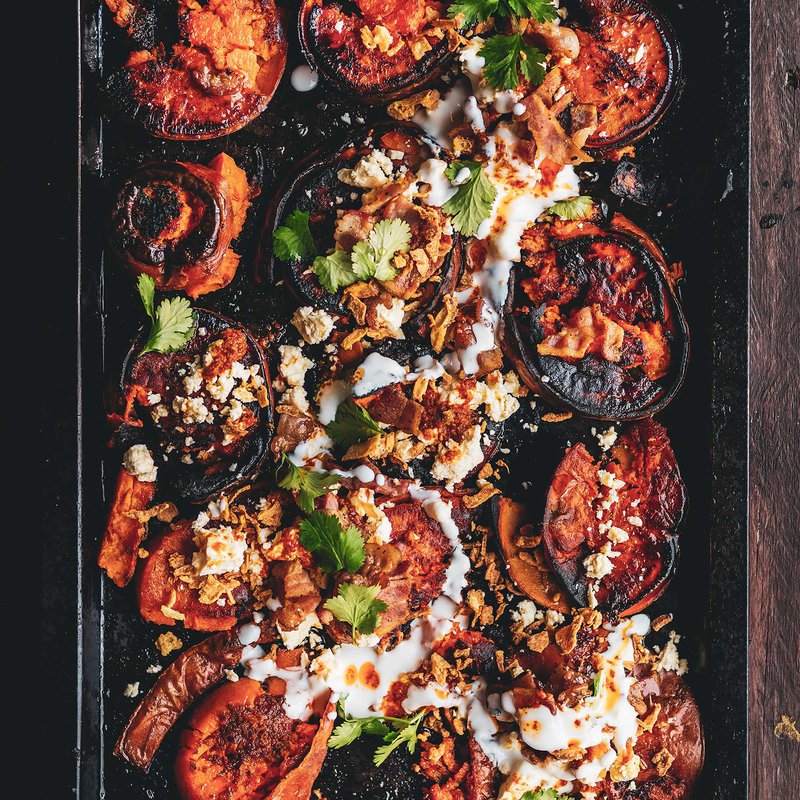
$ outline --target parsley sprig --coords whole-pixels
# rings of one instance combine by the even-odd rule
[[[325,602],[324,608],[330,611],[339,620],[351,625],[353,639],[355,640],[357,632],[368,635],[374,633],[380,614],[387,609],[387,604],[376,598],[382,588],[378,585],[364,586],[346,583],[341,583],[338,589],[337,595]]]
[[[452,216],[451,222],[455,229],[466,236],[472,236],[476,234],[481,222],[488,218],[498,190],[491,182],[478,162],[470,161],[457,161],[449,164],[444,174],[452,181],[464,169],[469,170],[469,177],[458,185],[457,191],[443,206],[444,212]]]
[[[572,796],[561,795],[556,790],[551,788],[551,789],[535,791],[527,791],[521,796],[520,800],[572,800]]]
[[[326,572],[335,572],[341,570],[351,573],[355,572],[363,565],[365,558],[365,546],[363,538],[357,528],[350,526],[345,529],[337,515],[320,511],[312,511],[307,518],[301,522],[299,536],[301,544],[315,556],[321,568]]]
[[[398,273],[391,263],[394,256],[399,252],[407,251],[411,240],[411,228],[405,220],[380,220],[370,232],[367,240],[359,242],[354,246],[352,254],[342,250],[335,250],[314,260],[312,270],[317,276],[321,284],[328,292],[335,293],[340,289],[359,281],[368,281],[373,278],[380,281],[391,280]]]
[[[486,39],[478,54],[485,59],[484,75],[488,84],[496,90],[513,90],[524,78],[534,85],[541,83],[545,76],[544,55],[535,47],[526,43],[521,34],[517,32],[511,35],[493,34]],[[517,23],[520,19],[533,19],[539,22],[551,22],[557,18],[557,11],[549,0],[458,0],[449,6],[450,17],[463,14],[467,26],[493,18],[508,18]]]
[[[363,735],[373,735],[382,737],[384,744],[377,748],[373,759],[375,766],[381,766],[392,752],[405,743],[411,755],[415,751],[418,739],[418,730],[424,715],[424,710],[409,718],[379,717],[353,718],[346,714],[343,703],[340,699],[337,709],[342,720],[333,731],[328,743],[329,748],[337,749],[349,745]]]
[[[193,335],[195,324],[195,315],[188,300],[183,297],[166,298],[155,307],[155,285],[151,276],[141,273],[136,284],[144,309],[151,321],[151,327],[146,343],[139,353],[140,356],[151,351],[163,353],[173,352],[181,349]]]
[[[309,213],[296,210],[288,215],[281,226],[276,229],[273,235],[273,248],[275,256],[279,259],[285,261],[297,261],[317,255],[316,247],[309,226]]]
[[[338,406],[334,421],[328,424],[326,429],[329,436],[339,445],[348,448],[353,445],[362,443],[377,435],[383,434],[383,430],[367,411],[357,404],[351,397]]]
[[[340,481],[339,477],[325,471],[319,471],[297,466],[284,455],[276,475],[280,487],[285,489],[298,491],[297,504],[303,511],[309,514],[314,511],[314,499],[327,493],[331,487]]]

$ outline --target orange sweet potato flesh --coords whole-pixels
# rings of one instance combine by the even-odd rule
[[[214,635],[184,652],[160,674],[156,682],[137,707],[116,743],[114,754],[141,769],[147,769],[164,737],[181,715],[200,697],[209,689],[224,679],[224,670],[234,668],[241,659],[243,649],[235,630]]]
[[[146,533],[146,524],[128,516],[127,513],[144,511],[150,505],[155,493],[155,482],[142,482],[121,467],[116,486],[115,494],[98,556],[98,564],[115,584],[121,587],[126,585],[133,577],[137,562],[139,547]]]
[[[265,690],[260,682],[246,678],[219,687],[198,706],[181,737],[175,764],[176,781],[181,798],[188,800],[301,800],[308,797],[326,751],[326,744],[335,720],[327,718],[332,706],[328,706],[319,725],[291,719],[284,713],[282,697]]]
[[[494,504],[494,514],[496,531],[509,574],[512,580],[521,591],[541,607],[567,613],[571,610],[567,592],[548,565],[541,540],[535,546],[525,542],[522,530],[525,526],[531,525],[533,519],[528,507],[509,498],[502,497]],[[528,535],[534,532],[532,526]]]
[[[162,44],[153,50],[132,52],[126,65],[115,73],[109,81],[109,93],[124,112],[142,124],[149,133],[162,138],[184,140],[207,139],[231,133],[241,128],[265,110],[282,76],[286,63],[287,43],[278,11],[273,0],[210,0],[202,5],[191,0],[178,0],[178,17],[182,38],[168,54]],[[114,11],[116,3],[107,1]]]
[[[236,587],[232,593],[236,604],[220,606],[216,602],[209,604],[202,603],[199,598],[199,592],[176,578],[169,562],[172,555],[181,554],[188,563],[196,549],[193,542],[191,523],[183,519],[170,526],[149,548],[149,556],[144,560],[137,577],[137,591],[140,614],[144,620],[161,625],[175,626],[176,620],[164,614],[161,607],[168,606],[184,615],[183,626],[190,629],[202,631],[215,631],[226,630],[234,626],[239,619],[249,613],[252,599],[249,589],[243,585]]]

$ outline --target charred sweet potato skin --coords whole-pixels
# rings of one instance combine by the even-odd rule
[[[661,119],[677,93],[680,77],[680,51],[669,24],[643,0],[582,0],[582,9],[588,17],[588,24],[575,30],[580,46],[579,55],[562,67],[566,85],[578,103],[596,106],[599,125],[586,142],[586,148],[603,150],[625,146],[641,138]]]
[[[180,162],[153,162],[142,165],[125,181],[116,195],[111,218],[112,243],[124,264],[135,273],[149,274],[159,289],[184,291],[193,298],[224,287],[232,280],[239,262],[239,256],[230,249],[231,242],[239,235],[246,218],[250,192],[246,175],[227,154],[221,153],[208,165]]]
[[[640,419],[665,408],[680,388],[688,365],[689,331],[663,253],[645,232],[617,213],[607,224],[557,221],[533,226],[523,236],[523,261],[512,270],[501,335],[504,348],[526,384],[556,404],[592,418],[610,420]]]
[[[125,65],[111,75],[106,90],[119,110],[143,126],[148,133],[161,138],[181,140],[209,139],[231,133],[243,127],[266,109],[285,69],[287,44],[279,12],[272,0],[214,0],[202,5],[186,0],[178,2],[178,22],[182,39],[168,54],[162,44],[152,49],[133,52]]]
[[[149,554],[143,563],[137,577],[137,590],[140,614],[145,621],[163,625],[175,626],[176,618],[165,615],[162,609],[166,606],[183,615],[182,625],[190,629],[202,631],[217,631],[231,629],[237,621],[251,611],[252,597],[244,583],[232,590],[235,605],[226,602],[222,607],[216,602],[209,604],[202,603],[197,592],[175,577],[170,561],[171,556],[179,556],[190,562],[195,549],[192,537],[192,529],[190,521],[182,520],[175,523],[149,546]]]
[[[677,533],[685,505],[685,489],[665,429],[653,420],[644,420],[629,427],[620,437],[608,459],[597,462],[581,443],[571,446],[556,471],[548,491],[543,524],[543,544],[550,563],[578,604],[585,605],[589,582],[583,560],[608,541],[616,554],[611,572],[600,580],[595,593],[599,606],[618,614],[631,614],[642,610],[662,594],[675,571],[678,550]],[[598,472],[601,468],[623,482],[619,489],[619,498],[604,509],[604,503],[613,495],[601,488]],[[601,523],[626,531],[627,539],[615,542],[601,527]]]
[[[138,549],[146,533],[146,523],[138,521],[134,516],[128,516],[129,512],[142,512],[150,505],[155,494],[156,482],[144,482],[131,475],[126,469],[121,468],[118,476],[115,493],[98,556],[98,564],[115,584],[121,587],[127,585],[133,577],[138,559]]]
[[[206,698],[196,710],[183,733],[176,758],[175,773],[179,791],[183,800],[259,800],[270,797],[283,778],[300,764],[316,733],[316,726],[291,719],[284,714],[282,697],[267,692],[259,682],[242,677],[239,681],[223,685]]]
[[[308,58],[339,91],[353,93],[367,103],[379,103],[404,97],[432,83],[452,58],[447,36],[435,31],[435,20],[446,18],[446,3],[417,0],[392,0],[384,3],[362,0],[356,4],[356,11],[351,13],[340,0],[304,0],[299,11],[298,28],[301,44]],[[377,25],[387,30],[389,38],[379,46],[371,40],[371,33]],[[433,16],[433,23],[428,19],[427,14]]]

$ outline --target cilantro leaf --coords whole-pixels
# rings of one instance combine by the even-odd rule
[[[137,283],[137,287],[144,309],[151,321],[155,319],[154,305],[155,285],[153,278],[149,275],[145,274],[140,274]]]
[[[489,217],[497,192],[496,188],[487,177],[479,163],[471,161],[459,161],[450,163],[445,172],[446,176],[452,181],[463,168],[469,169],[469,178],[458,186],[456,193],[444,204],[443,210],[452,217],[451,221],[455,229],[467,236],[475,235],[481,223]]]
[[[418,729],[424,714],[424,710],[409,719],[404,721],[403,727],[398,727],[396,720],[392,723],[397,732],[384,737],[385,744],[377,748],[374,757],[374,765],[381,766],[392,752],[403,744],[406,744],[410,754],[413,754],[416,748],[418,737]]]
[[[549,0],[456,0],[448,9],[449,16],[454,17],[458,14],[462,14],[465,18],[465,25],[470,26],[477,22],[482,22],[491,17],[524,18],[531,18],[541,22],[556,20],[557,11]]]
[[[326,601],[323,607],[332,612],[337,619],[351,625],[354,639],[357,632],[368,635],[373,633],[377,625],[379,615],[386,610],[387,606],[383,601],[376,599],[381,587],[377,585],[373,586],[360,586],[343,582],[339,587],[337,596]]]
[[[592,684],[592,696],[597,696],[599,692],[600,686],[602,679],[602,670],[594,676]]]
[[[527,791],[521,796],[520,800],[571,800],[571,798],[560,794],[555,790],[551,788],[551,789],[535,791]]]
[[[381,736],[385,744],[377,748],[373,761],[376,766],[381,766],[393,750],[405,743],[412,755],[417,743],[419,725],[425,713],[424,709],[411,718],[378,717],[356,718],[349,717],[344,710],[344,704],[341,699],[337,705],[338,713],[342,720],[333,731],[328,743],[329,747],[335,749],[349,745],[363,734]]]
[[[284,224],[277,228],[273,235],[273,247],[275,256],[283,261],[296,261],[317,255],[316,247],[309,228],[309,213],[295,210],[286,217]]]
[[[321,285],[330,293],[336,293],[339,289],[350,285],[358,279],[353,270],[350,255],[342,250],[335,250],[327,255],[316,257],[313,263],[312,270],[318,277]]]
[[[299,490],[297,501],[299,507],[305,512],[309,514],[314,511],[314,499],[328,492],[330,487],[339,482],[339,477],[324,471],[317,471],[297,466],[284,455],[276,476],[280,487],[289,490]]]
[[[521,82],[520,73],[535,86],[541,83],[545,76],[544,55],[535,47],[526,43],[519,32],[511,35],[493,35],[486,39],[478,54],[485,59],[484,75],[489,85],[496,90],[511,90],[517,88]]]
[[[391,260],[397,252],[408,250],[411,237],[410,225],[406,221],[399,219],[382,220],[373,227],[366,242],[358,242],[353,249],[352,258],[352,268],[358,279],[366,281],[374,277],[378,280],[389,280],[395,277],[397,271],[391,264]]]
[[[319,511],[312,511],[307,518],[300,523],[299,539],[302,545],[315,555],[322,569],[327,572],[334,572],[342,569],[353,574],[363,565],[365,558],[365,547],[363,538],[358,530],[353,525],[345,529],[336,515]]]
[[[593,215],[594,209],[594,204],[592,198],[588,196],[578,196],[557,202],[551,206],[546,213],[557,216],[563,219],[575,221],[584,220],[589,218]]]
[[[557,10],[549,0],[501,0],[500,7],[500,12],[503,16],[534,19],[539,22],[543,22],[554,21],[558,16]]]
[[[149,276],[140,274],[137,286],[145,311],[151,321],[151,328],[146,342],[139,355],[152,351],[164,353],[180,350],[190,339],[194,331],[195,315],[188,300],[183,297],[170,298],[162,300],[154,311],[154,280]]]
[[[370,416],[368,412],[356,403],[351,397],[338,406],[334,421],[327,425],[327,434],[338,444],[347,448],[355,444],[363,443],[376,435],[381,435],[384,431],[376,421]]]

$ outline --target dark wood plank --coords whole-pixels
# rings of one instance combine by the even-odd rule
[[[800,122],[800,3],[775,3],[771,0],[752,0],[751,272],[750,370],[750,592],[749,713],[750,799],[761,800],[796,797],[800,786],[800,742],[776,736],[774,728],[783,714],[800,721],[800,594],[797,577],[800,566],[800,384]]]

